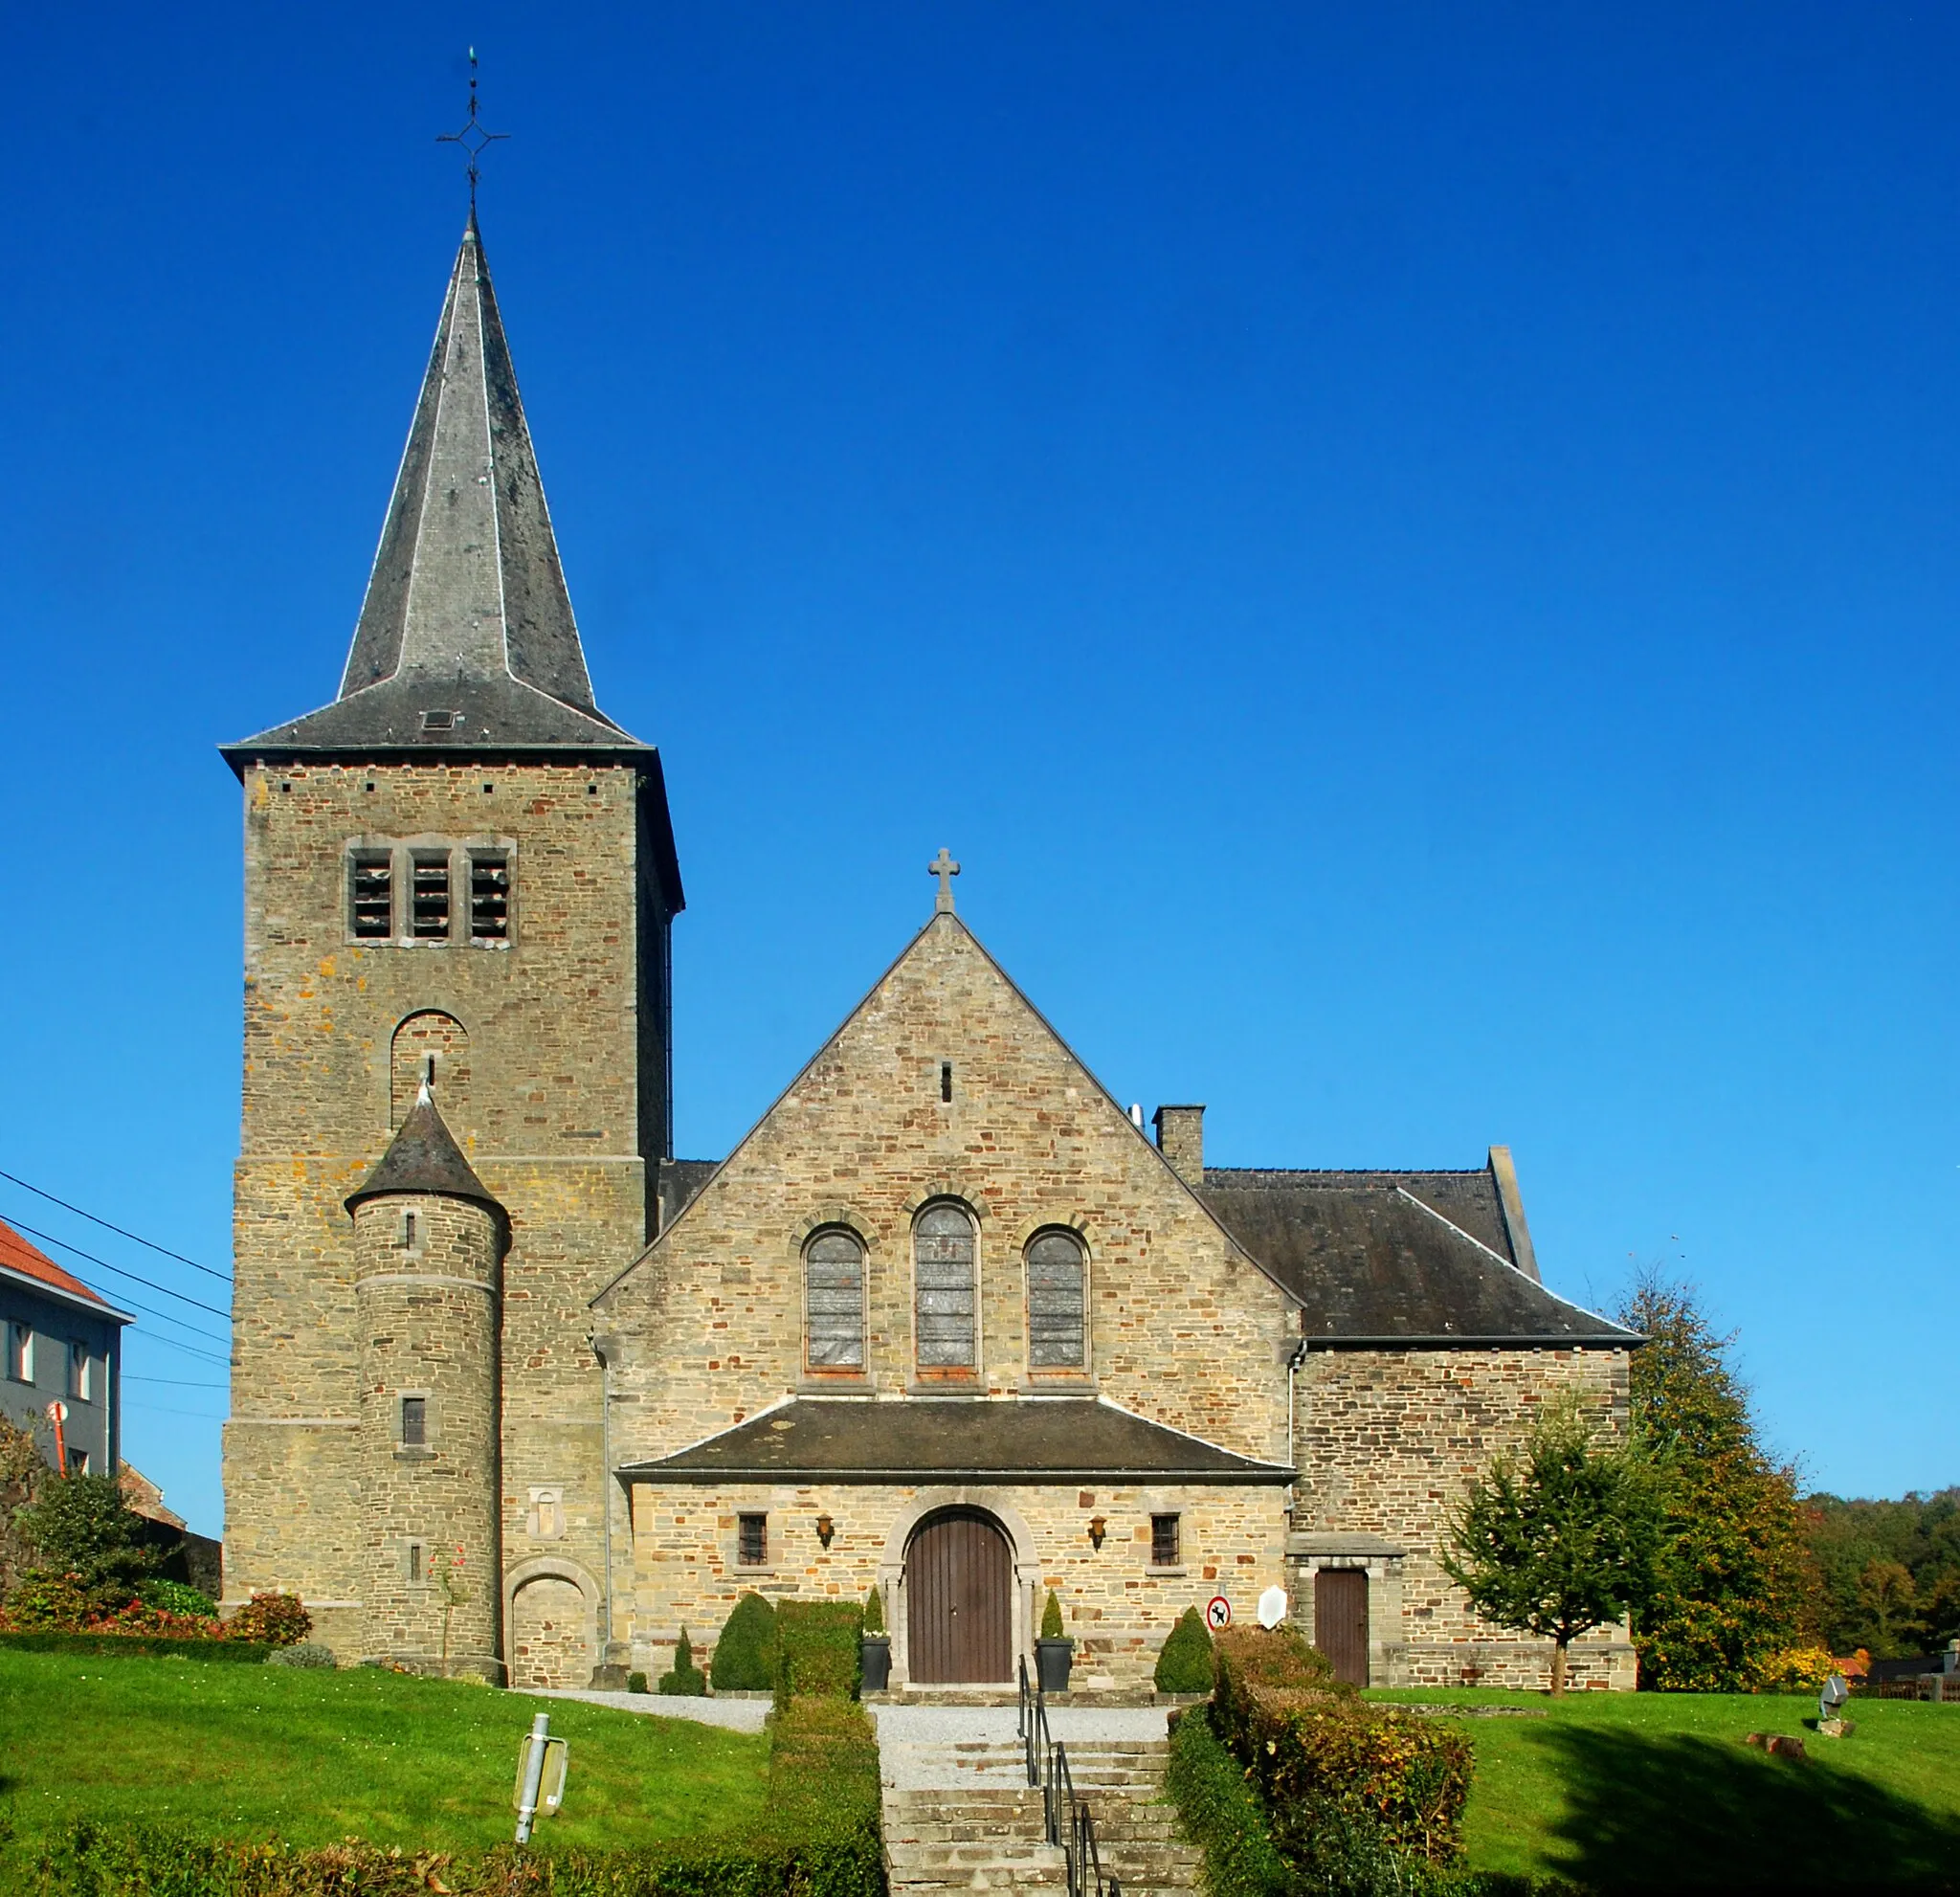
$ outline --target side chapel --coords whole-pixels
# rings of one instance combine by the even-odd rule
[[[684,901],[658,755],[596,707],[475,215],[457,256],[338,697],[323,708],[221,748],[245,792],[244,1115],[235,1181],[235,1358],[225,1454],[228,1596],[294,1590],[341,1656],[574,1686],[667,1667],[680,1627],[707,1645],[741,1594],[884,1596],[899,1686],[1011,1680],[1053,1589],[1077,1644],[1076,1686],[1139,1685],[1176,1617],[1219,1596],[1242,1618],[1274,1584],[1346,1677],[1385,1685],[1543,1683],[1548,1652],[1480,1621],[1438,1565],[1446,1510],[1470,1478],[1560,1391],[1623,1426],[1633,1335],[1544,1286],[1507,1150],[1468,1171],[1239,1170],[1207,1165],[1201,1105],[1124,1111],[957,915],[945,851],[931,917],[733,1152],[718,1162],[673,1157],[670,928]],[[1633,1685],[1624,1628],[1574,1646],[1575,1684]]]

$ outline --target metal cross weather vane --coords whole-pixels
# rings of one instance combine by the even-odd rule
[[[477,67],[479,57],[472,46],[469,50],[470,75],[469,116],[465,126],[457,133],[437,135],[436,142],[459,144],[469,157],[467,175],[470,189],[472,222],[475,218],[480,155],[490,143],[507,139],[508,134],[490,132],[479,123]]]

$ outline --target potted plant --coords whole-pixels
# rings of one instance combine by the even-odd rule
[[[885,1625],[880,1590],[874,1585],[868,1596],[863,1617],[860,1648],[861,1692],[881,1692],[888,1689],[891,1661],[891,1640]]]
[[[1042,1616],[1039,1637],[1036,1642],[1037,1685],[1043,1693],[1064,1693],[1068,1688],[1072,1662],[1074,1641],[1063,1635],[1063,1619],[1057,1593],[1050,1591]]]

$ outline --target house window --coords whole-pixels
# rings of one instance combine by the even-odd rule
[[[1181,1551],[1180,1516],[1176,1513],[1153,1513],[1151,1517],[1151,1566],[1156,1567],[1174,1567],[1180,1565]]]
[[[33,1348],[33,1332],[30,1324],[11,1320],[8,1325],[7,1345],[7,1374],[11,1380],[31,1384],[34,1381]]]
[[[400,1442],[403,1447],[426,1447],[428,1440],[428,1398],[423,1395],[405,1395],[400,1398]]]
[[[864,1363],[864,1252],[857,1237],[848,1231],[833,1230],[818,1234],[809,1244],[805,1259],[807,1361],[812,1370],[861,1370]]]
[[[412,854],[412,935],[416,940],[446,941],[450,933],[450,865],[447,852],[416,851]]]
[[[1081,1369],[1085,1363],[1084,1335],[1084,1263],[1081,1244],[1073,1233],[1055,1231],[1038,1234],[1027,1253],[1028,1289],[1029,1362],[1032,1369]]]
[[[766,1564],[768,1556],[767,1515],[759,1513],[743,1513],[738,1516],[738,1562],[745,1566],[761,1566]]]
[[[350,859],[350,890],[351,932],[358,940],[387,940],[392,937],[392,867],[390,854],[384,849],[354,850]]]
[[[66,1447],[66,1473],[71,1476],[85,1475],[89,1472],[89,1453],[85,1448]]]
[[[508,855],[501,851],[470,853],[470,915],[472,942],[479,945],[503,944],[508,938],[510,875]]]
[[[68,1395],[78,1401],[93,1401],[94,1382],[91,1352],[86,1342],[75,1341],[69,1346],[68,1379]]]
[[[973,1369],[975,1362],[975,1233],[970,1216],[959,1206],[941,1204],[927,1208],[915,1228],[915,1281],[917,1358],[920,1368],[933,1370]]]

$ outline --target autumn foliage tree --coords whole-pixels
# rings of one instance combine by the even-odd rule
[[[1648,1274],[1638,1280],[1616,1312],[1620,1322],[1651,1340],[1631,1357],[1632,1424],[1654,1453],[1663,1505],[1663,1557],[1656,1590],[1633,1619],[1642,1686],[1680,1690],[1740,1690],[1754,1684],[1773,1656],[1809,1632],[1813,1585],[1793,1465],[1777,1462],[1761,1445],[1746,1390],[1726,1359],[1734,1338],[1715,1333],[1690,1286]]]
[[[1501,1626],[1552,1641],[1551,1693],[1563,1696],[1570,1642],[1640,1607],[1654,1587],[1659,1532],[1659,1500],[1651,1467],[1638,1441],[1598,1441],[1575,1404],[1568,1400],[1544,1414],[1520,1452],[1501,1454],[1471,1488],[1451,1521],[1451,1546],[1441,1563],[1481,1616]]]

